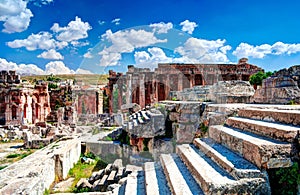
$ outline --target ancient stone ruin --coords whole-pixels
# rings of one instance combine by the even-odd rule
[[[89,177],[80,179],[76,186],[76,190],[87,190],[86,194],[267,194],[274,193],[274,189],[281,185],[278,178],[274,177],[277,170],[286,170],[299,163],[300,149],[300,105],[285,105],[290,103],[297,104],[299,99],[299,65],[280,71],[263,81],[263,85],[256,90],[248,83],[249,76],[263,69],[247,63],[247,59],[241,59],[238,64],[159,64],[155,71],[130,66],[126,74],[110,71],[108,86],[102,92],[99,88],[77,86],[70,83],[54,89],[49,89],[47,84],[39,82],[35,85],[19,82],[20,78],[13,72],[2,72],[1,89],[3,94],[0,106],[4,111],[0,114],[3,124],[0,133],[2,137],[19,137],[25,140],[25,148],[38,148],[43,144],[43,148],[0,171],[0,194],[42,194],[55,183],[68,180],[68,172],[78,160],[88,162],[92,160],[79,155],[90,153],[108,162],[107,166],[92,173]],[[293,192],[297,193],[297,184],[292,184]],[[107,110],[108,114],[101,116],[102,110]]]
[[[280,70],[281,71],[276,72],[273,76],[268,78],[264,80],[262,86],[257,90],[256,90],[255,94],[252,99],[253,103],[258,103],[281,104],[286,104],[294,102],[295,103],[300,103],[300,67],[298,64],[297,66],[293,66],[289,68]]]

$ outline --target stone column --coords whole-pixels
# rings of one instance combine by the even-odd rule
[[[140,80],[139,81],[139,105],[142,107],[140,108],[145,108],[145,75],[141,73],[139,76]]]
[[[177,86],[178,91],[182,91],[183,89],[183,77],[182,73],[179,73],[178,78],[178,88]]]
[[[206,85],[205,79],[205,75],[203,73],[202,76],[202,84],[203,86]]]
[[[170,89],[170,75],[168,74],[166,75],[165,90],[165,99],[167,99],[169,95]]]
[[[195,87],[195,76],[196,75],[192,74],[190,76],[190,87],[191,89],[194,85]]]
[[[127,75],[126,86],[126,104],[128,104],[132,103],[132,75],[130,74]]]
[[[118,109],[121,109],[121,105],[123,104],[122,98],[123,100],[123,82],[122,78],[119,78],[117,85],[118,83]]]

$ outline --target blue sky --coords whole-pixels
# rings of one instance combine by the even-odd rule
[[[300,63],[300,22],[299,17],[300,1],[272,1],[254,0],[250,1],[230,0],[154,0],[150,1],[134,0],[127,1],[115,0],[108,1],[98,0],[0,0],[0,69],[14,69],[23,74],[45,74],[52,73],[56,74],[71,73],[103,73],[110,69],[125,71],[128,64],[134,64],[139,67],[147,67],[154,68],[160,62],[199,63],[236,63],[240,57],[249,57],[249,63],[258,65],[267,70],[276,70]]]

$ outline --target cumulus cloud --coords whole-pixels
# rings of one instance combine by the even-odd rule
[[[111,21],[111,22],[115,24],[116,25],[120,25],[121,18],[120,20],[120,18],[116,18]]]
[[[0,58],[0,70],[15,70],[18,74],[25,75],[30,75],[34,74],[35,75],[41,75],[46,73],[41,69],[35,65],[33,64],[21,64],[19,65],[13,62],[9,62],[5,59]]]
[[[106,47],[101,51],[99,53],[100,57],[101,57],[99,66],[110,66],[117,65],[119,61],[121,58],[121,54],[123,53],[127,53],[132,52],[137,48],[147,47],[152,45],[156,43],[166,42],[167,40],[166,39],[162,40],[155,37],[154,32],[149,32],[144,30],[140,30],[130,29],[131,30],[118,31],[114,33],[113,34],[111,30],[107,30],[105,34],[103,36],[102,34],[102,39],[107,41],[111,43],[112,45],[108,47]]]
[[[60,53],[53,49],[49,49],[51,50],[45,51],[36,57],[41,58],[47,59],[58,60],[63,60],[64,58]]]
[[[237,56],[239,58],[244,57],[263,58],[267,55],[282,55],[286,54],[288,55],[300,52],[300,44],[288,44],[280,42],[277,42],[272,45],[266,44],[255,46],[254,46],[247,43],[242,43],[233,51],[233,55]]]
[[[31,10],[27,8],[27,2],[22,0],[3,0],[1,1],[0,2],[0,22],[3,22],[4,29],[2,31],[6,33],[10,33],[21,32],[27,29],[30,23],[30,18],[33,17]]]
[[[139,51],[134,53],[134,55],[135,61],[138,67],[145,67],[152,68],[156,67],[158,63],[169,63],[173,61],[174,60],[170,57],[167,57],[165,53],[162,49],[157,47],[152,47],[154,48],[148,48],[147,51],[149,52],[143,51]]]
[[[166,23],[162,22],[158,23],[154,23],[149,25],[152,29],[153,27],[153,30],[159,34],[166,33],[171,29],[173,28],[173,24],[170,22]]]
[[[227,45],[224,45],[226,41],[227,40],[219,40],[221,39],[213,40],[208,40],[193,38],[189,38],[182,46],[175,48],[175,52],[180,54],[183,57],[181,58],[187,61],[185,62],[189,62],[196,63],[194,62],[211,63],[219,63],[228,62],[229,60],[227,56],[227,51],[231,50],[231,46]]]
[[[194,30],[198,25],[194,22],[190,22],[189,20],[186,20],[182,22],[181,21],[180,26],[182,26],[182,29],[181,30],[190,34],[192,34]]]
[[[65,65],[62,61],[53,61],[46,64],[45,69],[45,73],[48,74],[74,74],[75,72],[76,71],[72,70]]]
[[[94,74],[94,73],[88,70],[83,69],[79,68],[76,70],[76,74]]]
[[[72,41],[76,41],[88,37],[88,31],[92,29],[88,22],[83,22],[80,18],[76,16],[74,21],[69,22],[69,24],[65,27],[60,27],[58,23],[54,23],[51,29],[54,33],[58,33],[57,34],[56,38],[61,41],[71,42]]]
[[[37,34],[32,34],[25,39],[19,39],[9,42],[7,42],[7,45],[12,48],[18,48],[25,47],[27,50],[32,51],[37,49],[48,50],[56,48],[61,49],[67,46],[69,44],[66,42],[59,42],[52,38],[54,37],[48,32],[41,32]]]

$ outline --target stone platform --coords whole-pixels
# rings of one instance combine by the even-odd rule
[[[79,140],[75,138],[71,138],[55,142],[42,149],[41,149],[19,161],[11,165],[4,169],[0,170],[0,194],[22,194],[39,195],[44,193],[45,189],[49,189],[50,186],[55,179],[55,177],[62,179],[66,178],[68,172],[79,159],[81,150],[81,145]]]

